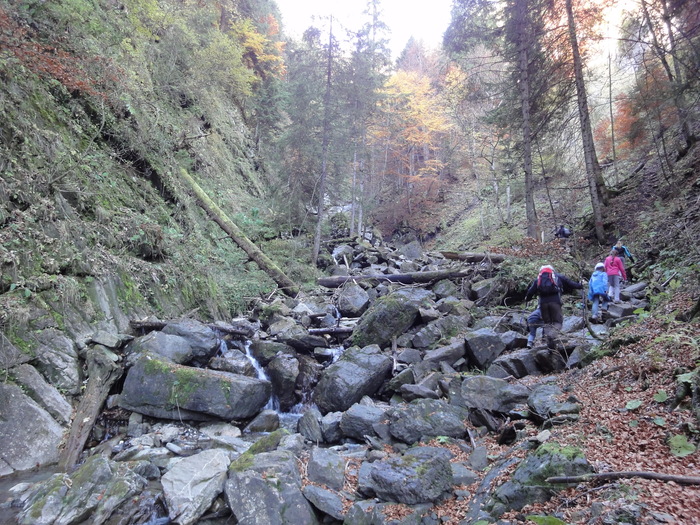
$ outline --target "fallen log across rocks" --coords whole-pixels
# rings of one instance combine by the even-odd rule
[[[96,348],[89,352],[87,360],[89,377],[85,391],[77,410],[66,445],[60,456],[59,465],[63,468],[70,468],[76,465],[102,407],[112,386],[123,375],[123,367],[112,359],[107,351]]]
[[[466,252],[462,253],[452,252],[440,252],[442,256],[447,259],[464,261],[474,263],[486,261],[490,261],[494,263],[500,263],[504,261],[507,255],[486,252],[482,253],[476,252]]]
[[[427,283],[444,279],[452,279],[461,278],[469,276],[471,272],[467,270],[440,270],[436,271],[417,272],[398,274],[377,274],[365,275],[324,277],[317,280],[318,285],[328,288],[337,288],[348,282],[359,281],[371,281],[369,280],[392,282],[404,284],[414,284]]]

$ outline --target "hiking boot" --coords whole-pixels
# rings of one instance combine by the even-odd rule
[[[529,349],[533,348],[534,344],[534,342],[528,342],[526,346]]]

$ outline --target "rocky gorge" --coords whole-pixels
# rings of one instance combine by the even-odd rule
[[[94,283],[105,315],[101,323],[67,323],[65,331],[46,325],[40,349],[31,359],[4,340],[4,361],[16,358],[8,373],[13,380],[0,384],[10,412],[0,423],[0,434],[6,445],[2,475],[13,475],[57,463],[64,468],[41,482],[13,484],[5,504],[22,524],[289,523],[489,523],[530,503],[546,500],[567,485],[546,482],[551,477],[580,475],[594,471],[579,450],[550,440],[550,429],[576,421],[581,406],[574,392],[564,392],[552,374],[586,365],[609,327],[647,306],[642,282],[623,291],[624,303],[611,305],[606,324],[590,325],[582,314],[569,309],[561,340],[527,347],[527,310],[496,307],[510,291],[498,280],[499,267],[487,253],[474,263],[451,260],[438,253],[423,253],[417,241],[396,248],[359,241],[333,247],[329,272],[343,284],[292,298],[280,296],[260,301],[249,316],[208,325],[191,317],[166,322],[152,318],[130,319],[115,300],[114,283]],[[408,274],[459,275],[418,284],[393,283],[392,276]],[[486,436],[495,436],[509,451],[495,457],[484,443]],[[459,505],[460,512],[449,513],[450,505]]]

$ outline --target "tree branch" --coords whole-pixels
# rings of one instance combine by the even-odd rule
[[[554,484],[563,483],[579,483],[590,482],[598,480],[612,480],[624,478],[640,477],[640,478],[671,482],[688,485],[700,485],[700,477],[688,476],[682,476],[644,471],[621,471],[617,472],[594,473],[577,476],[549,477],[545,482]]]

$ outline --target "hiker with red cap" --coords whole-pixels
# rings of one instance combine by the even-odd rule
[[[555,328],[557,332],[562,328],[563,320],[561,294],[570,291],[583,288],[581,283],[572,280],[562,274],[557,274],[551,265],[541,266],[538,276],[530,286],[526,292],[525,301],[528,301],[536,295],[539,297],[539,307],[545,327],[545,335],[552,332],[546,328],[550,327]]]

